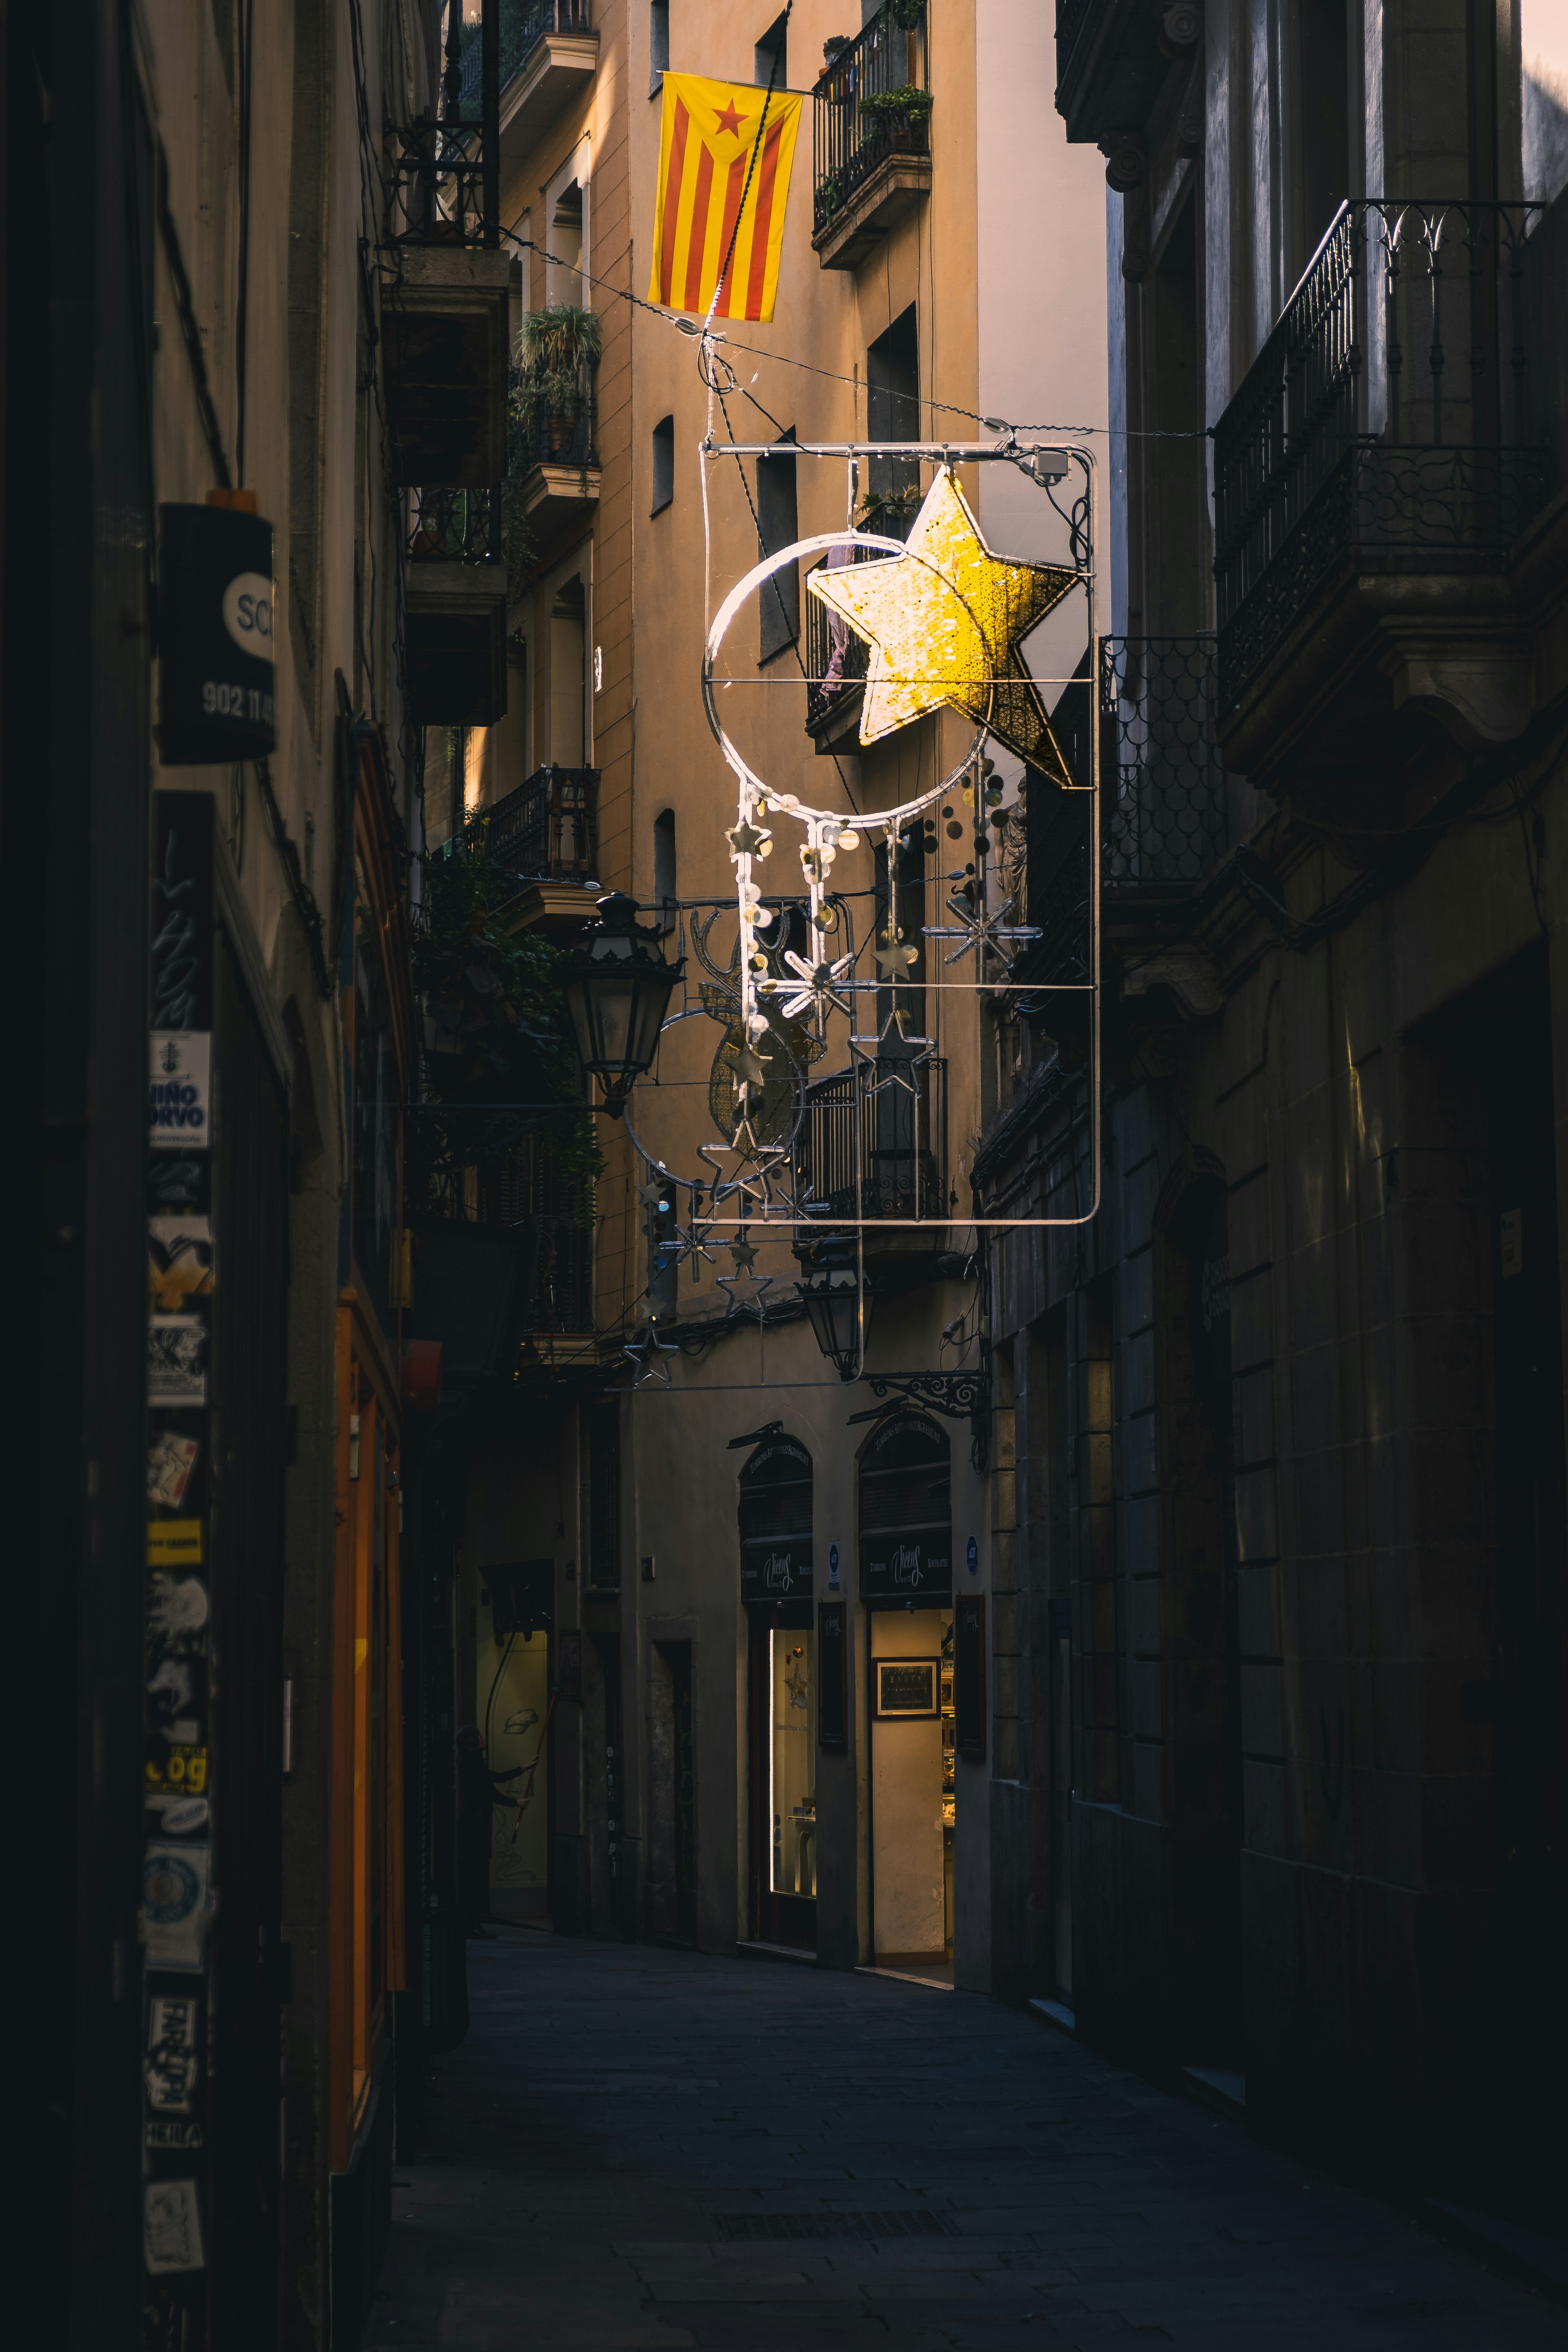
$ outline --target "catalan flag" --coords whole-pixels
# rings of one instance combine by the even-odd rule
[[[706,315],[733,236],[733,255],[727,282],[719,292],[717,317],[769,321],[773,313],[789,181],[803,96],[666,71],[664,78],[658,189],[649,299],[670,309]]]

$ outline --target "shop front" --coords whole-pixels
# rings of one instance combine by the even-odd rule
[[[944,1970],[952,1966],[953,1943],[954,1739],[953,1618],[949,1438],[934,1421],[916,1412],[898,1411],[875,1429],[859,1464],[859,1597],[866,1614],[872,1954],[876,1965]]]
[[[764,1439],[742,1471],[740,1506],[742,1596],[748,1630],[751,1746],[751,1840],[752,1933],[759,1941],[812,1952],[816,1948],[816,1774],[817,1748],[812,1528],[814,1483],[813,1456],[798,1440],[780,1434]]]

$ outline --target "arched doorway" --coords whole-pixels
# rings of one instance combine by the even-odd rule
[[[859,1466],[859,1591],[868,1619],[873,1957],[879,1965],[946,1969],[952,1958],[954,1806],[951,1465],[948,1433],[926,1415],[908,1410],[894,1412],[874,1431]]]
[[[740,1481],[739,1515],[742,1595],[750,1626],[752,1883],[754,1934],[763,1941],[815,1951],[816,1937],[816,1751],[812,1533],[814,1486],[812,1455],[799,1441],[781,1434],[765,1440],[744,1464]]]

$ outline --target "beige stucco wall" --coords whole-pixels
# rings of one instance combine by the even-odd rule
[[[734,882],[723,831],[734,822],[735,787],[707,728],[700,689],[706,615],[756,559],[755,465],[700,456],[710,413],[693,341],[617,291],[646,292],[656,192],[661,99],[649,89],[647,10],[601,0],[598,78],[506,181],[502,217],[542,243],[550,191],[574,157],[588,159],[587,261],[605,346],[598,380],[602,493],[511,620],[528,639],[528,735],[510,723],[490,790],[506,791],[548,755],[546,643],[554,589],[574,570],[591,586],[586,658],[603,661],[590,720],[600,787],[600,880],[653,897],[655,817],[674,811],[679,895],[716,903],[711,951],[728,966]],[[716,439],[848,439],[866,435],[866,346],[911,303],[918,303],[922,432],[971,440],[981,413],[1079,426],[1105,420],[1103,289],[1083,295],[1081,262],[1101,236],[1103,187],[1096,158],[1068,152],[1049,102],[1049,31],[1023,0],[931,10],[932,191],[857,272],[823,269],[812,248],[812,101],[795,151],[775,320],[726,330],[738,389],[710,416]],[[701,1942],[721,1948],[748,1934],[747,1644],[737,1553],[738,1434],[776,1418],[814,1456],[817,1596],[826,1596],[828,1545],[839,1545],[843,1595],[856,1595],[855,1466],[869,1429],[845,1425],[870,1394],[840,1384],[798,1319],[759,1337],[754,1323],[663,1361],[671,1382],[638,1385],[624,1405],[622,1586],[619,1602],[581,1609],[582,1539],[562,1536],[561,1617],[620,1633],[632,1831],[647,1812],[638,1722],[651,1641],[694,1640]],[[721,663],[722,715],[755,767],[781,789],[845,811],[894,806],[963,759],[971,730],[952,714],[921,723],[873,751],[821,758],[805,730],[801,672],[788,648],[758,670],[755,604],[738,620]],[[818,1932],[822,1958],[845,1966],[871,1957],[865,1713],[867,1618],[852,1608],[849,1754],[819,1758]],[[687,913],[688,1008],[631,1107],[638,1141],[679,1175],[702,1172],[697,1146],[719,1142],[707,1108],[708,1072],[723,1031],[699,1008],[700,965]],[[624,1133],[602,1120],[597,1318],[602,1333],[621,1328],[647,1276],[638,1161]],[[989,1029],[970,990],[928,988],[926,1028],[948,1065],[947,1169],[963,1213],[971,1148],[986,1110]],[[988,1980],[988,1764],[959,1767],[956,1903],[959,1980]],[[938,1282],[876,1312],[868,1368],[897,1371],[956,1366],[939,1335],[974,1305],[974,1281]],[[758,22],[718,0],[687,0],[672,16],[673,68],[752,83]],[[995,544],[1028,555],[1060,547],[1037,488],[973,466],[961,477]],[[968,1423],[952,1421],[954,1559],[976,1538],[978,1587],[988,1590],[994,1514],[985,1483],[970,1468]],[[579,1711],[563,1708],[557,1732],[558,1820],[587,1825],[596,1760],[583,1747]],[[827,0],[799,0],[789,25],[789,84],[809,90],[828,35],[855,29]],[[797,461],[799,532],[831,531],[847,517],[844,461]],[[722,1228],[679,1276],[681,1324],[721,1313],[718,1276],[732,1273]],[[532,1554],[525,1487],[496,1468],[510,1500],[486,1514],[485,1559]],[[791,1235],[752,1225],[772,1301],[794,1296]],[[675,497],[651,514],[651,432],[674,417]],[[834,879],[858,899],[858,938],[871,928],[872,853],[842,853]],[[765,888],[798,887],[798,828],[777,817]],[[847,1024],[835,1018],[818,1075],[847,1062]],[[522,256],[529,302],[556,291],[533,251]],[[964,982],[937,942],[927,942],[927,981]],[[932,877],[924,919],[947,919]],[[963,1250],[973,1232],[960,1224],[940,1239]],[[704,560],[703,465],[711,536]]]

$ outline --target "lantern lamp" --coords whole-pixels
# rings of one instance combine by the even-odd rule
[[[577,950],[564,961],[560,978],[584,1069],[600,1077],[605,1089],[604,1108],[613,1118],[622,1116],[633,1084],[652,1064],[671,993],[684,971],[684,957],[671,966],[661,954],[656,931],[637,925],[637,902],[616,891],[599,899],[600,920],[587,929]]]
[[[852,1255],[829,1250],[800,1284],[800,1294],[821,1352],[835,1366],[842,1381],[853,1381],[858,1375],[862,1364],[861,1283]],[[865,1291],[865,1336],[868,1338],[873,1301],[868,1289]]]

